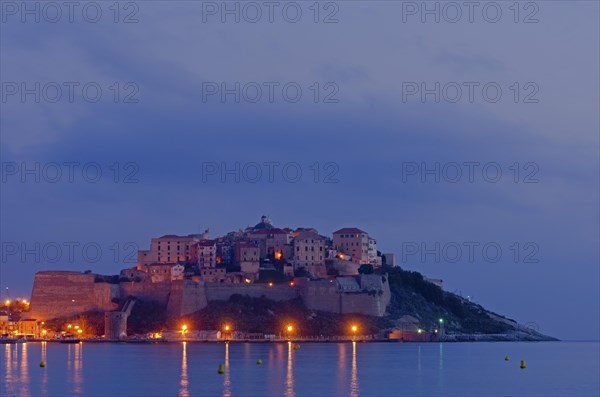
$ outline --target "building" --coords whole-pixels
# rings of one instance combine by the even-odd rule
[[[242,273],[248,274],[253,279],[257,279],[259,271],[260,261],[260,251],[259,247],[253,244],[249,243],[242,242],[237,244],[235,248],[236,256],[236,261],[239,265]]]
[[[150,278],[149,274],[145,271],[138,270],[137,267],[131,267],[133,268],[129,268],[121,270],[120,275],[121,277],[126,278],[133,281],[145,281],[149,279]]]
[[[215,267],[217,260],[217,248],[215,240],[204,240],[195,244],[194,247],[196,251],[197,264],[201,267]]]
[[[277,260],[287,259],[286,258],[285,254],[290,252],[292,238],[292,234],[288,231],[277,228],[273,228],[269,229],[260,229],[249,234],[249,239],[256,242],[259,246],[261,250],[260,254],[261,259],[270,258]]]
[[[387,266],[396,266],[396,259],[395,254],[391,253],[386,253],[382,255],[384,256],[383,257]]]
[[[325,238],[313,232],[302,232],[293,239],[294,259],[293,257],[294,270],[303,268],[313,277],[317,278],[326,277],[327,273],[325,265]]]
[[[200,269],[201,281],[208,282],[217,282],[221,283],[226,281],[226,268],[209,267],[205,267]]]
[[[199,241],[208,239],[208,230],[202,234],[196,235],[181,236],[175,235],[165,235],[161,237],[151,239],[150,250],[142,250],[138,251],[138,269],[143,271],[145,265],[156,263],[170,263],[183,262],[196,263],[197,259],[193,247]]]
[[[359,264],[369,264],[369,237],[367,233],[357,228],[343,228],[333,233],[333,243],[335,248],[338,252],[338,254],[343,260],[348,254],[352,259],[352,261]]]
[[[378,256],[377,247],[377,243],[375,239],[369,237],[368,240],[368,263],[369,263],[375,267],[380,267],[382,263],[382,260],[380,256]]]
[[[152,283],[165,282],[170,282],[172,279],[172,268],[176,265],[172,263],[153,263],[155,264],[145,265],[145,270],[150,276]]]
[[[185,267],[181,264],[175,264],[171,269],[171,280],[173,281],[178,280],[182,280],[184,279],[184,275]]]

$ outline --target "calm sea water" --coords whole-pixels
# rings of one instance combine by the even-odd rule
[[[295,350],[288,343],[270,344],[198,344],[188,343],[153,345],[119,344],[77,344],[31,343],[1,346],[1,373],[0,396],[337,396],[600,396],[600,346],[598,342],[510,343],[403,343],[347,343],[335,344],[301,344],[301,349]],[[520,359],[526,359],[527,369],[519,369]],[[224,363],[224,375],[217,374],[219,363]],[[47,361],[47,368],[38,367],[41,360]],[[262,359],[263,365],[257,365],[257,359]],[[506,355],[510,356],[510,361],[503,360]]]

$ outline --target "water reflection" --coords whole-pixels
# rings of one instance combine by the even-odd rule
[[[229,365],[229,342],[226,342],[225,345],[224,375],[223,380],[223,396],[226,397],[231,397],[231,385]]]
[[[42,378],[41,393],[42,397],[47,395],[47,391],[48,371],[44,369],[43,371]],[[47,343],[48,342],[45,341],[41,342],[41,361],[45,362],[47,365]]]
[[[357,372],[357,346],[355,340],[352,343],[352,362],[351,371],[350,394],[351,397],[358,397],[359,395],[358,375]]]
[[[347,366],[346,359],[346,350],[347,344],[343,343],[337,343],[338,355],[338,365],[337,363],[338,369],[337,374],[336,391],[337,389],[336,395],[341,395],[345,394],[346,388],[346,370]]]
[[[288,341],[288,358],[287,363],[286,384],[285,397],[295,397],[294,389],[293,368],[293,362],[292,351],[293,347],[291,341]]]
[[[4,356],[5,376],[4,383],[9,386],[12,382],[12,354],[11,345],[6,343],[5,348]]]
[[[27,343],[21,343],[21,356],[20,360],[21,366],[20,365],[21,379],[22,387],[20,391],[20,395],[25,397],[29,396],[29,377],[28,366]]]
[[[189,382],[188,376],[187,355],[187,343],[185,340],[183,343],[181,371],[180,389],[179,393],[180,397],[189,397],[189,388],[188,390]]]
[[[71,382],[73,385],[73,395],[82,395],[83,392],[82,387],[83,383],[82,368],[82,352],[83,346],[81,342],[76,344],[68,344],[68,355],[67,364],[68,372],[72,374]]]

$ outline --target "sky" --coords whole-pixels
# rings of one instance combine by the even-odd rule
[[[358,226],[377,239],[379,251],[395,253],[398,265],[444,281],[444,289],[463,295],[491,310],[562,339],[600,339],[599,132],[599,4],[590,1],[477,2],[471,10],[457,2],[348,1],[323,2],[274,2],[271,10],[261,2],[235,3],[182,1],[82,2],[71,11],[60,3],[33,2],[29,13],[20,2],[0,2],[0,111],[2,179],[0,191],[2,259],[0,265],[2,295],[29,297],[35,272],[45,270],[87,270],[110,275],[135,264],[135,250],[148,248],[150,239],[165,234],[190,234],[209,229],[212,237],[255,224],[264,213],[279,227],[314,227],[325,236],[342,227]]]

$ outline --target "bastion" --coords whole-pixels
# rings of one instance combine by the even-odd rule
[[[264,297],[277,301],[282,301],[301,297],[305,305],[309,309],[335,313],[356,313],[374,316],[384,316],[391,297],[387,276],[374,274],[321,280],[295,279],[293,283],[267,284],[261,283],[241,284],[198,282],[190,280],[178,280],[153,283],[150,278],[137,281],[113,281],[108,277],[95,274],[62,271],[36,272],[32,294],[29,317],[39,320],[68,317],[86,311],[99,311],[110,312],[118,309],[118,302],[130,297],[145,301],[155,301],[167,308],[169,316],[177,317],[195,312],[204,308],[212,301],[226,301],[236,294],[254,297]],[[110,317],[110,323],[118,319]]]

